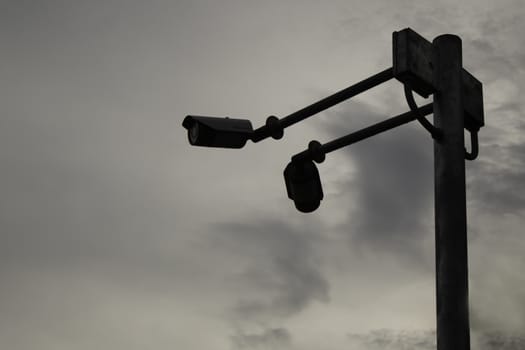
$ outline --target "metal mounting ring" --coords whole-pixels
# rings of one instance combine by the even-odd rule
[[[468,152],[465,148],[465,159],[471,161],[476,159],[479,153],[478,135],[478,131],[472,131],[468,130],[471,136],[471,152]]]
[[[266,127],[268,128],[268,132],[271,137],[275,139],[280,139],[283,137],[284,133],[284,128],[281,126],[279,118],[275,116],[269,116],[266,120]]]
[[[325,159],[325,153],[323,152],[321,143],[315,140],[313,140],[309,142],[308,146],[308,150],[312,159],[317,163],[322,163]]]
[[[412,89],[407,85],[409,84],[404,84],[404,91],[407,102],[412,112],[416,113],[416,117],[419,122],[431,135],[434,139],[439,140],[442,136],[441,130],[432,125],[425,117],[419,113],[418,108],[413,95]]]

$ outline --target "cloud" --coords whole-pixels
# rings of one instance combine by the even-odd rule
[[[432,138],[418,125],[402,126],[351,146],[341,151],[348,162],[352,164],[356,170],[350,175],[350,179],[339,184],[338,192],[347,194],[355,199],[356,207],[349,211],[350,217],[343,225],[346,232],[351,232],[350,237],[352,244],[364,245],[375,249],[380,248],[402,256],[407,256],[420,260],[418,242],[430,232],[429,227],[433,227],[432,205],[433,187],[433,175]],[[328,130],[333,138],[342,136],[342,130],[348,130],[348,115],[353,115],[352,123],[357,119],[359,124],[365,121],[367,126],[391,116],[379,114],[374,107],[354,100],[343,110],[337,112],[327,123]]]
[[[494,332],[489,333],[485,333],[474,336],[472,340],[473,346],[475,346],[481,350],[520,350],[525,349],[525,337],[509,334]]]
[[[516,161],[523,165],[509,168],[504,165],[495,165],[488,162],[481,162],[476,168],[477,174],[469,180],[469,189],[472,193],[471,200],[475,206],[493,214],[497,213],[502,214],[515,214],[519,215],[525,208],[525,194],[517,189],[525,188],[525,171],[523,170],[524,162],[520,161],[520,152],[516,149],[523,148],[521,152],[525,152],[525,147],[512,147],[501,150],[509,157],[516,157]]]
[[[270,329],[266,329],[260,333],[248,333],[238,332],[230,337],[234,349],[243,350],[247,350],[251,349],[258,350],[279,350],[288,349],[291,344],[291,335],[285,328],[274,328]]]
[[[416,350],[435,349],[436,345],[435,337],[435,331],[399,331],[387,329],[381,329],[377,330],[373,330],[367,333],[358,334],[358,333],[348,335],[351,342],[365,350],[378,350],[382,349],[397,350]]]
[[[436,334],[435,330],[420,330],[404,331],[389,329],[379,329],[377,330],[372,330],[366,333],[353,333],[349,335],[350,342],[355,345],[364,350],[378,350],[382,349],[399,350],[415,350],[436,349]],[[525,348],[525,337],[499,332],[486,332],[484,333],[471,333],[471,344],[473,349],[484,350],[521,350]]]
[[[283,325],[293,316],[298,315],[314,302],[329,302],[329,284],[323,273],[321,264],[316,253],[316,245],[322,241],[315,225],[308,225],[308,219],[296,226],[290,221],[261,219],[245,220],[251,223],[216,223],[210,231],[217,233],[214,239],[216,245],[226,253],[237,257],[240,266],[231,275],[231,282],[237,293],[236,299],[229,312],[230,322],[235,332],[229,338],[234,349],[289,349],[292,342],[292,335]]]
[[[241,223],[221,223],[215,225],[214,230],[220,232],[220,241],[234,254],[239,254],[243,255],[244,266],[236,275],[234,279],[241,289],[247,291],[236,303],[233,308],[234,319],[250,323],[262,323],[280,321],[303,310],[313,301],[329,301],[329,285],[322,273],[320,264],[315,255],[314,248],[317,239],[316,232],[306,227],[297,228],[283,221],[272,221],[264,220],[253,220],[251,224]]]

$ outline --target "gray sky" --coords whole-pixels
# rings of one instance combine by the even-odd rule
[[[399,83],[393,81],[285,131],[285,139],[247,145],[242,151],[190,148],[180,123],[187,113],[248,118],[259,127],[270,114],[281,116],[391,66],[391,33],[409,26],[430,40],[445,32],[462,36],[464,66],[484,83],[486,127],[480,132],[480,158],[467,164],[471,324],[473,349],[525,349],[525,242],[523,235],[525,204],[525,104],[521,98],[525,92],[525,9],[521,1],[240,1],[34,1],[8,0],[0,3],[1,82],[0,177],[0,348],[11,349],[294,349],[432,349],[435,333],[432,140],[419,125],[408,125],[333,154],[319,167],[326,196],[319,209],[308,215],[297,212],[286,196],[282,172],[292,155],[305,148],[311,139],[324,142],[408,109]]]

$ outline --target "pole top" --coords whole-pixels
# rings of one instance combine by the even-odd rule
[[[433,43],[441,42],[445,41],[450,42],[457,42],[460,46],[462,42],[462,41],[460,37],[458,35],[452,34],[442,34],[433,39]]]

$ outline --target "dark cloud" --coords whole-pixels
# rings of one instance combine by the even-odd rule
[[[290,346],[292,341],[290,333],[285,328],[273,328],[271,329],[267,329],[259,333],[245,333],[239,332],[231,336],[231,341],[234,349],[243,350],[281,350],[288,349]]]
[[[479,172],[473,177],[469,183],[473,205],[479,208],[490,212],[493,214],[497,213],[504,214],[520,214],[525,208],[525,194],[520,189],[525,187],[525,172],[523,168],[501,169],[485,164],[481,164],[478,168]],[[515,156],[520,156],[516,153]]]
[[[523,11],[518,11],[512,6],[507,6],[506,9],[497,9],[498,16],[494,16],[494,13],[488,12],[483,14],[476,26],[476,38],[472,40],[470,45],[478,51],[468,57],[477,62],[484,64],[479,67],[486,71],[492,71],[491,73],[495,75],[500,74],[506,77],[510,77],[517,72],[522,72],[524,68],[525,56],[520,48],[525,42],[523,36],[516,36],[515,33],[523,32],[525,25],[522,20]],[[507,45],[512,41],[514,45]]]
[[[359,334],[350,334],[349,339],[363,350],[378,350],[383,349],[398,350],[417,350],[434,349],[436,348],[435,331],[398,331],[386,329],[381,329],[377,330],[373,330],[367,333]]]
[[[480,137],[487,136],[487,141],[482,141],[480,145],[480,156],[476,161],[468,164],[468,184],[470,204],[474,207],[487,213],[496,214],[520,214],[525,208],[525,193],[519,189],[525,188],[525,160],[523,156],[525,152],[525,145],[518,140],[514,140],[509,130],[492,130],[488,129],[487,135],[483,135],[483,129]],[[517,122],[516,129],[520,132],[525,130],[522,123]],[[515,114],[514,119],[519,117]]]
[[[436,334],[435,330],[418,331],[403,331],[388,329],[380,329],[378,330],[373,330],[367,333],[355,333],[349,335],[350,341],[364,350],[378,350],[382,349],[401,350],[415,350],[436,349]],[[473,349],[484,350],[520,350],[525,349],[525,338],[522,336],[509,334],[498,332],[487,332],[483,333],[475,333],[471,334],[471,344]]]
[[[237,319],[249,322],[267,322],[284,319],[303,310],[313,301],[327,301],[329,297],[329,285],[322,273],[320,264],[315,255],[314,246],[317,239],[316,232],[305,226],[296,228],[284,221],[255,220],[252,224],[230,223],[217,224],[213,230],[220,232],[219,244],[223,244],[234,254],[241,254],[247,266],[235,278],[241,288],[248,287],[253,289],[251,293],[243,296],[235,305],[233,311]]]
[[[522,72],[525,66],[524,54],[518,49],[524,37],[515,37],[515,33],[525,31],[521,11],[511,11],[509,6],[507,10],[499,9],[498,16],[486,13],[479,21],[477,28],[477,37],[465,42],[470,64],[476,68],[484,85],[485,120],[486,126],[480,130],[480,157],[474,162],[468,162],[467,169],[469,196],[470,200],[469,204],[487,214],[517,214],[525,210],[525,195],[519,189],[525,186],[525,176],[523,155],[525,151],[523,140],[525,105],[518,97],[523,95],[525,88]],[[509,40],[516,40],[515,45],[508,45]]]
[[[342,150],[351,164],[355,165],[356,173],[347,182],[340,185],[339,191],[354,196],[358,207],[350,213],[349,221],[344,224],[347,232],[351,232],[352,243],[384,248],[389,251],[403,255],[408,254],[419,259],[416,247],[417,242],[428,233],[428,226],[432,227],[433,219],[432,213],[433,173],[432,139],[424,129],[415,124],[415,127],[403,126],[359,143]],[[343,110],[338,112],[327,125],[333,138],[342,136],[343,130],[356,131],[348,126],[350,114],[354,124],[357,117],[359,124],[369,125],[392,116],[378,114],[373,107],[356,101],[351,103]]]
[[[483,350],[520,350],[525,349],[525,337],[521,336],[502,333],[494,332],[490,332],[488,333],[484,333],[473,337],[474,345],[476,345],[478,349]]]

